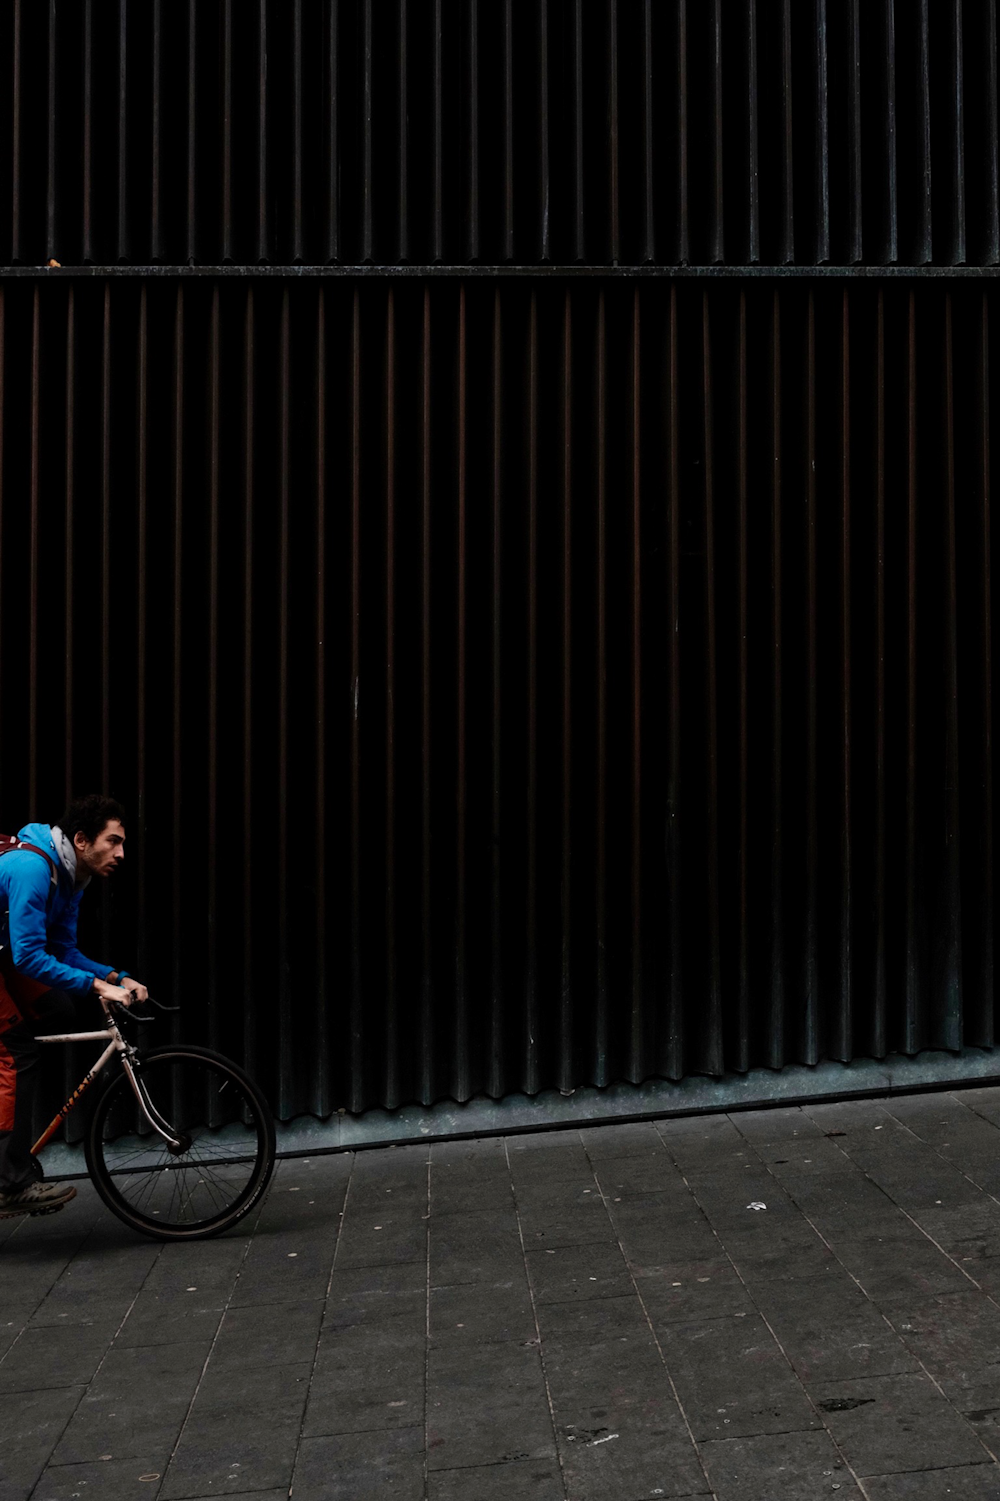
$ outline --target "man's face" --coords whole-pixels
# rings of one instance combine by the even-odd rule
[[[82,832],[76,832],[73,842],[77,853],[78,866],[82,865],[92,876],[106,878],[114,872],[124,857],[123,847],[125,836],[123,825],[117,820],[110,820],[93,842],[88,842]]]

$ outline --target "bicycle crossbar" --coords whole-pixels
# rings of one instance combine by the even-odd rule
[[[35,1041],[41,1043],[59,1043],[83,1041],[111,1040],[115,1035],[110,1031],[93,1031],[89,1032],[76,1032],[68,1034],[54,1034],[35,1037]]]

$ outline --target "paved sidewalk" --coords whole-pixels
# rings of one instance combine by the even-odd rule
[[[88,1184],[65,1213],[0,1227],[0,1501],[164,1501],[221,1496],[304,1501],[609,1501],[714,1496],[720,1501],[808,1501],[865,1496],[872,1501],[1000,1501],[1000,1089],[979,1090],[373,1151],[283,1162],[257,1220],[221,1240],[177,1247],[140,1241],[102,1209]]]

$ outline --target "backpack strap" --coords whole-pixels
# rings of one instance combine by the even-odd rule
[[[16,850],[26,850],[35,853],[43,858],[50,867],[50,885],[55,889],[58,885],[58,872],[56,863],[48,853],[39,847],[27,842],[20,841],[16,835],[0,835],[0,857]],[[50,892],[50,897],[54,893]]]

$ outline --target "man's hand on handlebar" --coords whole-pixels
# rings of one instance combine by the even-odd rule
[[[113,1002],[126,1007],[146,1000],[148,992],[145,986],[128,976],[126,985],[111,984],[95,977],[92,988],[105,1006]]]

